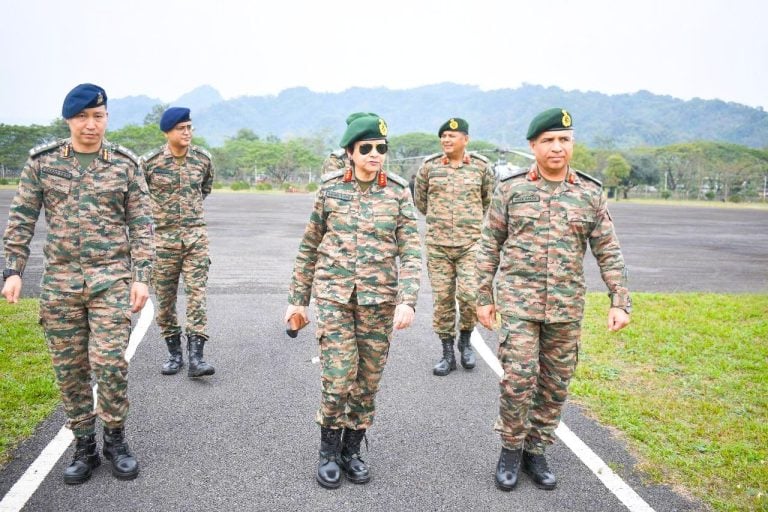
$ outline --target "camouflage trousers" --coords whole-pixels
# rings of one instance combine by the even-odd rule
[[[458,301],[459,323],[459,330],[473,330],[477,322],[476,307],[477,281],[476,276],[476,253],[478,244],[474,242],[468,245],[456,247],[427,244],[427,265],[433,296],[433,330],[440,336],[456,337],[456,310]]]
[[[110,428],[122,426],[126,419],[129,407],[127,392],[128,362],[124,359],[131,332],[131,316],[129,304],[129,283],[122,279],[108,289],[91,295],[86,291],[79,293],[64,293],[53,290],[42,290],[40,298],[40,317],[61,397],[68,420],[66,426],[72,430],[75,436],[85,436],[94,432],[96,416],[100,417],[103,423]],[[92,374],[97,384],[97,406],[94,412],[93,390],[91,386]]]
[[[393,327],[394,305],[388,304],[365,306],[357,305],[354,293],[350,303],[344,304],[322,299],[316,299],[317,331],[322,369],[321,373],[322,391],[320,407],[316,416],[317,423],[322,426],[339,428],[368,429],[373,422],[375,410],[375,396],[378,390],[388,355]]]
[[[177,314],[177,298],[180,278],[183,279],[186,302],[186,334],[207,336],[206,288],[210,263],[208,237],[204,232],[182,237],[175,244],[157,240],[156,257],[153,273],[153,284],[158,304],[156,319],[163,339],[181,332]]]
[[[499,414],[494,429],[500,434],[503,446],[509,449],[523,448],[532,453],[544,453],[546,446],[554,442],[554,432],[560,421],[562,409],[568,395],[568,386],[577,364],[581,332],[581,322],[552,323],[548,324],[503,316],[498,355],[505,374],[500,382]]]

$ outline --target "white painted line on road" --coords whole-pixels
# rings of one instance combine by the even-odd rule
[[[561,422],[555,432],[563,442],[600,480],[606,488],[610,491],[632,512],[654,512],[653,508],[646,502],[620,477],[608,467],[606,463],[596,454],[574,433],[570,430],[564,422]],[[487,345],[476,327],[472,333],[470,342],[478,354],[501,379],[503,376],[503,369],[498,359]]]
[[[6,494],[0,502],[0,512],[17,512],[21,510],[43,481],[69,446],[74,438],[71,430],[62,427],[52,441],[48,444],[20,478]],[[137,323],[131,334],[125,357],[127,361],[131,359],[142,340],[154,317],[154,306],[150,298],[148,299],[138,318]],[[96,386],[94,386],[94,400],[96,396]]]

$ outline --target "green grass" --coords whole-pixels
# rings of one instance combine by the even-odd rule
[[[59,401],[59,394],[47,349],[41,328],[38,323],[38,300],[25,299],[14,305],[8,305],[3,298],[0,304],[0,468],[8,462],[11,450],[32,434],[36,426],[53,411]]]
[[[652,481],[684,488],[716,510],[768,510],[768,336],[768,295],[676,294],[639,294],[633,294],[634,310],[631,326],[616,334],[608,334],[606,327],[606,298],[604,294],[589,294],[579,364],[571,387],[572,399],[583,404],[601,421],[616,427],[623,432],[640,461],[640,468]]]

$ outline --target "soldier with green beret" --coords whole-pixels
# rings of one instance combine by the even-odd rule
[[[583,262],[587,244],[597,260],[602,277],[609,290],[608,329],[616,332],[629,324],[631,303],[627,282],[627,271],[600,181],[569,166],[574,146],[573,117],[565,108],[552,108],[537,115],[530,123],[527,137],[536,161],[530,168],[503,178],[496,189],[483,225],[482,238],[477,260],[479,283],[477,302],[478,319],[487,328],[494,329],[497,312],[501,318],[498,354],[505,373],[500,383],[499,414],[494,428],[501,435],[502,447],[495,474],[497,487],[508,492],[516,486],[520,466],[530,476],[537,487],[548,490],[555,488],[557,481],[545,458],[545,448],[552,443],[578,357],[585,292]]]
[[[65,484],[80,484],[88,480],[100,461],[95,433],[96,416],[103,422],[103,454],[112,464],[113,476],[125,480],[136,478],[140,469],[125,440],[124,426],[128,415],[127,379],[128,363],[125,358],[131,330],[131,314],[140,312],[147,300],[154,253],[152,239],[152,220],[147,187],[136,157],[130,150],[104,140],[108,117],[106,92],[99,86],[86,83],[73,87],[64,100],[62,114],[70,130],[71,137],[33,148],[22,172],[17,193],[12,202],[4,237],[5,257],[3,296],[11,303],[17,303],[22,287],[22,278],[30,253],[30,244],[41,208],[45,210],[47,234],[44,246],[45,264],[40,297],[40,317],[67,418],[67,426],[75,434],[76,444],[72,462],[64,471]],[[91,383],[92,376],[98,384],[96,408]]]
[[[187,374],[191,379],[215,374],[215,367],[203,359],[204,346],[209,340],[207,329],[206,288],[210,264],[208,235],[204,214],[203,202],[211,192],[215,173],[212,156],[207,150],[192,143],[193,129],[190,109],[185,107],[170,107],[163,114],[159,124],[168,142],[142,156],[141,161],[149,190],[155,224],[156,270],[153,285],[158,302],[157,322],[169,353],[168,360],[162,365],[161,374],[174,376],[184,365],[181,342],[182,331],[176,312],[179,281],[183,280],[186,299],[186,330],[188,363]]]
[[[388,149],[386,121],[376,114],[359,112],[350,115],[340,145],[344,149],[349,163],[346,167],[324,175],[296,258],[284,321],[296,314],[308,321],[306,308],[313,294],[316,302],[317,336],[320,351],[322,392],[320,407],[316,416],[321,433],[316,479],[323,488],[338,488],[343,473],[353,483],[367,483],[370,479],[370,469],[360,455],[360,444],[374,420],[374,401],[388,356],[393,329],[404,329],[411,325],[419,289],[421,269],[421,251],[415,211],[406,180],[393,173],[386,172],[383,167]]]
[[[442,345],[442,357],[433,370],[434,375],[445,376],[457,368],[454,347],[456,337],[457,305],[459,334],[458,344],[462,366],[468,370],[475,367],[475,356],[470,342],[471,334],[477,322],[475,307],[476,297],[476,270],[475,257],[483,217],[489,205],[495,181],[494,171],[486,157],[465,150],[469,140],[469,126],[466,120],[452,116],[437,129],[443,151],[427,157],[416,174],[414,193],[416,207],[426,216],[427,231],[426,235],[428,271],[433,291],[433,328]]]

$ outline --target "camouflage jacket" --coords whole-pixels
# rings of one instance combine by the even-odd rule
[[[465,246],[480,239],[483,217],[490,203],[495,181],[493,168],[485,157],[472,153],[465,153],[462,164],[457,168],[452,167],[447,156],[441,153],[426,158],[417,173],[415,183],[415,203],[419,211],[426,216],[427,231],[425,240],[429,244],[448,246]]]
[[[82,292],[85,286],[91,292],[102,291],[123,278],[145,283],[150,281],[154,251],[152,236],[152,223],[147,186],[133,152],[104,140],[98,157],[85,169],[80,168],[69,138],[32,149],[21,175],[18,191],[12,202],[4,238],[6,268],[24,271],[29,255],[29,246],[40,210],[44,207],[47,226],[47,236],[44,246],[45,266],[42,283],[44,289],[66,292]]]
[[[613,304],[624,308],[631,305],[626,279],[626,268],[601,184],[586,174],[569,170],[565,180],[553,193],[549,192],[534,163],[530,171],[521,171],[500,181],[484,222],[481,242],[477,257],[478,281],[478,305],[494,304],[492,284],[498,268],[496,299],[499,313],[522,319],[549,323],[579,321],[583,315],[585,285],[583,263],[587,242],[596,259]]]
[[[177,164],[167,144],[142,156],[140,160],[150,193],[152,209],[158,242],[179,236],[182,230],[205,227],[203,201],[211,192],[215,172],[211,156],[207,151],[191,144],[183,164]]]
[[[321,171],[323,176],[324,175],[340,170],[344,170],[348,164],[348,159],[346,155],[346,151],[343,149],[339,149],[330,153],[328,157],[323,162]]]
[[[354,291],[359,305],[372,305],[384,303],[405,303],[415,307],[420,284],[421,264],[421,249],[415,212],[406,181],[397,175],[387,173],[387,182],[383,187],[374,182],[367,192],[361,192],[356,180],[344,181],[342,170],[323,176],[323,182],[317,193],[313,209],[296,257],[288,302],[295,305],[308,305],[312,292],[316,297],[348,304]]]

